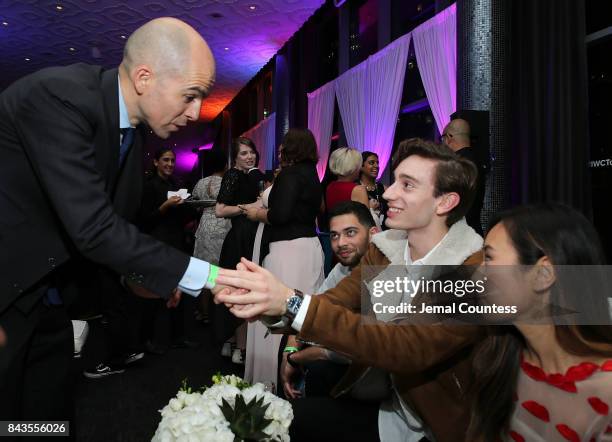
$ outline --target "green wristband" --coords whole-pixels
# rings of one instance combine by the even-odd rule
[[[207,286],[208,284],[209,288],[214,288],[216,284],[216,280],[218,276],[219,271],[219,267],[216,266],[211,264],[207,281]]]
[[[297,352],[300,350],[296,347],[292,346],[286,346],[283,351],[283,353],[292,353]]]

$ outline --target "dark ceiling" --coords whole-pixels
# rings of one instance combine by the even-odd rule
[[[204,117],[209,120],[215,117],[237,93],[274,55],[283,45],[322,4],[325,0],[132,0],[128,1],[110,0],[61,0],[55,1],[15,0],[0,0],[0,90],[22,76],[44,67],[83,62],[111,67],[119,64],[125,39],[138,27],[150,19],[165,16],[177,17],[189,23],[202,34],[211,47],[217,62],[216,86],[205,104]]]

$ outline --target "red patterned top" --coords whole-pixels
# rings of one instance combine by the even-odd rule
[[[590,362],[586,362],[570,367],[565,374],[547,374],[540,368],[525,361],[521,361],[517,392],[515,396],[516,406],[511,420],[509,433],[503,438],[508,441],[521,442],[562,442],[566,441],[577,442],[612,442],[612,359],[600,365]]]

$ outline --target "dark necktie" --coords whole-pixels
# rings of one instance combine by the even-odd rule
[[[135,133],[135,128],[126,128],[121,130],[122,138],[121,147],[120,145],[119,164],[121,165],[129,149],[133,142]]]

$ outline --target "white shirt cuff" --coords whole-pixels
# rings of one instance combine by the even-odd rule
[[[194,297],[198,296],[203,288],[212,288],[207,282],[210,270],[210,265],[208,262],[192,257],[191,256],[187,269],[179,282],[179,289],[183,292],[188,294]]]
[[[311,299],[311,295],[304,295],[304,298],[291,326],[296,331],[300,332],[306,317]]]

